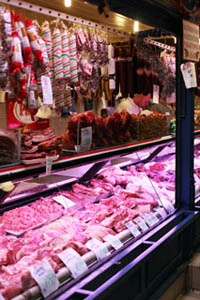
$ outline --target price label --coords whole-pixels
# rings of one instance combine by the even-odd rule
[[[58,254],[59,257],[71,272],[73,278],[76,278],[87,270],[88,268],[86,264],[79,254],[73,249],[71,248],[69,248],[64,251]]]
[[[86,151],[90,149],[92,142],[92,128],[91,126],[89,127],[81,128],[81,147],[82,151]]]
[[[122,247],[123,245],[123,244],[117,237],[110,234],[106,235],[103,239],[105,239],[103,240],[110,243],[115,250],[116,250]]]
[[[159,220],[154,214],[150,212],[151,213],[144,213],[143,215],[145,220],[149,227],[150,227],[157,223]]]
[[[99,260],[103,258],[107,255],[109,254],[109,252],[107,248],[104,244],[105,243],[103,243],[98,240],[94,238],[94,239],[89,240],[86,244],[86,247],[92,251],[93,252],[94,252],[97,258],[97,260]]]
[[[53,201],[54,200],[60,204],[64,206],[64,208],[68,208],[74,206],[75,204],[75,203],[66,197],[61,195],[53,197]]]
[[[5,299],[1,293],[0,294],[0,300],[5,300]]]
[[[156,206],[158,207],[154,207],[154,211],[158,212],[161,217],[162,218],[166,218],[167,214],[164,208],[162,207]]]
[[[46,76],[41,76],[42,91],[43,95],[43,104],[47,104],[52,105],[53,103],[53,98],[52,87],[50,77]]]
[[[136,237],[140,235],[141,233],[138,229],[136,225],[132,223],[134,222],[130,221],[125,224],[125,225],[127,228],[131,233],[134,237]]]
[[[41,290],[42,295],[45,297],[49,296],[51,293],[58,289],[59,285],[59,283],[58,279],[57,279],[54,271],[51,266],[47,260],[43,259],[40,263],[30,267],[30,271],[32,276],[38,284]]]
[[[168,213],[172,213],[176,210],[175,209],[173,205],[169,200],[163,199],[162,198],[162,203],[165,209]]]
[[[148,228],[148,227],[145,222],[141,217],[136,217],[134,220],[134,221],[142,231],[143,232],[147,230]]]
[[[159,85],[155,85],[154,83],[153,88],[153,103],[154,103],[158,104],[159,102],[159,89],[160,89]]]

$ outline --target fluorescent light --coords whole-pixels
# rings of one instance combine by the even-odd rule
[[[71,7],[71,0],[64,0],[64,3],[65,7]]]
[[[139,22],[138,21],[134,21],[133,27],[134,33],[139,31]]]

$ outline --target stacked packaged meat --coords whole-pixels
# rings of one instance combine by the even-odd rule
[[[119,239],[123,237],[120,246],[133,235],[134,237],[141,234],[160,221],[167,213],[164,204],[162,208],[163,212],[159,214],[158,209],[162,205],[146,173],[154,180],[161,169],[164,175],[164,168],[165,164],[154,163],[154,165],[145,166],[145,170],[135,166],[131,166],[124,170],[118,166],[112,166],[102,171],[95,177],[86,183],[74,183],[70,189],[66,189],[52,194],[51,196],[43,197],[32,203],[4,212],[1,217],[1,224],[0,229],[1,235],[0,242],[1,246],[0,257],[0,293],[6,300],[11,299],[20,294],[29,295],[33,295],[38,290],[30,289],[38,284],[32,276],[31,268],[36,265],[40,264],[44,260],[50,264],[58,279],[63,280],[61,273],[72,277],[72,275],[69,271],[62,273],[66,268],[63,262],[60,258],[61,253],[69,249],[75,250],[82,258],[87,263],[91,262],[91,257],[95,260],[98,258],[90,255],[91,251],[90,244],[97,240],[107,247],[107,254],[115,249],[110,242],[106,242],[108,237]],[[137,233],[135,236],[131,232],[129,228],[131,223],[134,227]],[[149,217],[154,218],[154,222],[146,222]],[[141,227],[141,222],[145,222],[145,227]],[[169,173],[166,180],[169,183]],[[163,197],[164,191],[161,196]]]
[[[25,129],[21,137],[21,142],[22,146],[21,151],[21,159],[24,160],[32,160],[37,159],[44,158],[47,156],[56,156],[62,153],[62,138],[61,136],[57,136],[55,135],[55,131],[51,128],[47,128],[47,129],[39,131],[40,130],[34,131],[29,130],[31,129]]]

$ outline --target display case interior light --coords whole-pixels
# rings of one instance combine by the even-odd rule
[[[71,0],[64,0],[64,3],[65,7],[71,7]]]
[[[138,32],[139,30],[139,21],[134,21],[133,26],[134,33]]]

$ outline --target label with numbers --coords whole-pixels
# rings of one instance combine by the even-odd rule
[[[164,208],[162,207],[156,206],[158,207],[154,207],[154,211],[158,212],[161,217],[164,218],[168,215],[167,214]]]
[[[162,198],[162,203],[165,209],[168,213],[172,213],[176,210],[175,209],[173,205],[169,200],[163,199]]]
[[[49,296],[51,293],[58,289],[59,285],[59,282],[54,271],[49,263],[46,259],[44,259],[39,263],[30,267],[30,271],[32,276],[38,284],[41,290],[42,295],[45,297]]]
[[[145,220],[149,227],[150,227],[157,223],[159,220],[152,212],[148,213],[144,213],[143,216]]]
[[[87,270],[88,268],[86,264],[79,254],[74,249],[70,248],[69,248],[64,251],[58,254],[59,257],[71,272],[73,278],[76,278]]]
[[[97,258],[97,260],[99,260],[103,258],[107,255],[109,254],[109,250],[107,248],[104,244],[105,243],[103,243],[98,240],[94,238],[95,239],[90,240],[86,243],[86,247],[92,251],[93,252],[94,252]]]
[[[53,103],[53,98],[52,87],[50,77],[46,76],[41,76],[42,91],[43,95],[43,103],[46,104],[52,105]]]
[[[75,203],[66,197],[61,195],[53,197],[54,200],[64,206],[64,208],[68,208],[74,206],[75,204]]]
[[[142,218],[138,216],[139,217],[134,218],[134,221],[143,232],[147,230],[148,228],[147,224],[145,222]]]
[[[90,149],[92,142],[92,128],[91,126],[89,127],[81,128],[81,149],[82,151],[86,151]]]
[[[116,250],[122,247],[123,245],[123,244],[116,236],[109,234],[107,235],[103,238],[104,240],[105,241],[110,243],[115,250]]]
[[[134,237],[136,237],[140,235],[141,233],[138,229],[136,225],[131,221],[127,222],[125,225],[127,228],[131,233]]]

